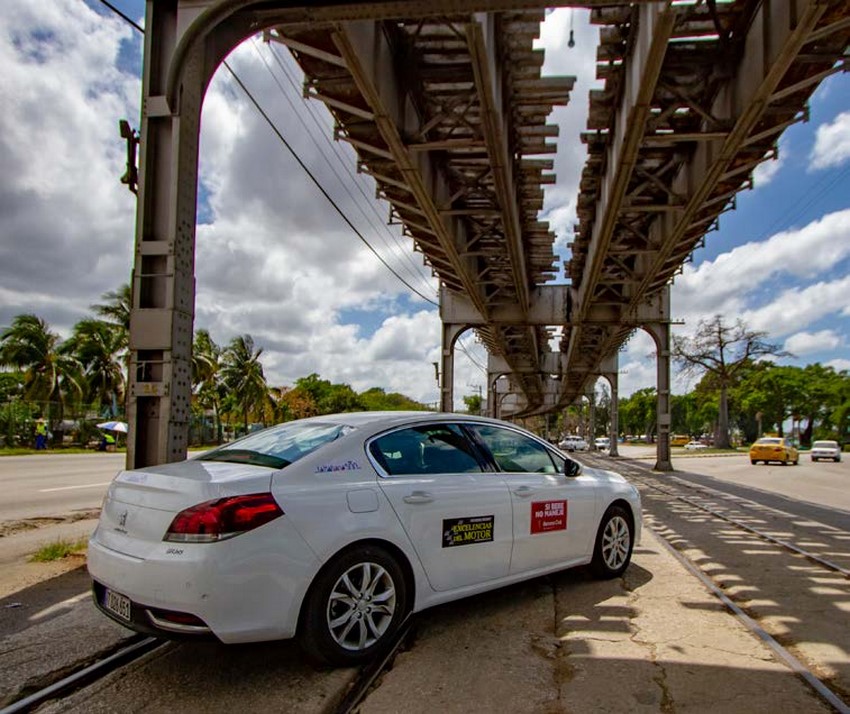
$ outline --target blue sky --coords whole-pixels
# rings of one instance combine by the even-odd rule
[[[201,184],[196,259],[196,327],[206,327],[220,344],[247,332],[264,348],[263,361],[270,383],[284,385],[313,371],[361,390],[377,385],[433,404],[438,398],[432,363],[439,359],[439,320],[435,306],[436,282],[406,239],[386,224],[387,207],[373,201],[374,186],[354,171],[353,152],[329,141],[329,118],[320,105],[302,103],[296,66],[283,49],[250,39],[228,61],[360,232],[419,295],[398,281],[360,241],[305,176],[223,68],[216,76],[205,100],[201,144]],[[0,88],[6,104],[0,123],[0,327],[22,312],[36,312],[64,336],[103,294],[128,281],[132,264],[135,199],[118,180],[124,171],[124,147],[118,135],[119,118],[139,126],[141,36],[96,0],[53,0],[49,3],[5,0],[0,5]],[[825,82],[812,101],[809,123],[794,126],[783,135],[778,160],[764,164],[756,174],[754,189],[738,196],[737,211],[726,213],[673,285],[673,312],[684,334],[715,313],[744,320],[796,355],[783,361],[800,365],[817,361],[850,370],[850,76],[840,74]],[[556,168],[559,183],[547,189],[544,212],[558,235],[557,250],[565,260],[575,218],[576,191],[585,151],[577,136],[586,122],[587,92],[594,84],[595,28],[588,26],[585,13],[560,10],[548,14],[539,43],[548,50],[544,73],[578,76],[568,107],[556,109],[551,120],[562,126]],[[621,395],[656,383],[650,338],[638,333],[621,354]],[[455,381],[457,404],[486,380],[480,369],[461,351]],[[143,24],[144,4],[137,0],[112,0],[125,13]],[[466,351],[480,364],[487,359],[470,332],[463,337]],[[571,21],[575,27],[576,48],[566,49]]]

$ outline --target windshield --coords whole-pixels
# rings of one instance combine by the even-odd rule
[[[780,444],[782,439],[777,438],[762,438],[755,443],[760,444]]]
[[[817,441],[813,443],[813,448],[837,448],[837,442],[833,441]]]
[[[350,426],[337,424],[319,423],[288,422],[256,432],[207,453],[199,458],[206,461],[223,461],[244,463],[275,468],[283,468],[330,442],[353,430]]]

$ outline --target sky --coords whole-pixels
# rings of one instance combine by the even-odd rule
[[[440,332],[435,279],[396,227],[387,226],[388,207],[374,199],[374,183],[356,172],[353,151],[331,140],[331,119],[322,106],[302,101],[297,67],[285,49],[249,39],[227,59],[295,151],[363,237],[406,283],[387,269],[321,193],[222,66],[207,92],[202,118],[196,262],[196,328],[206,328],[221,346],[246,333],[263,349],[262,360],[268,382],[279,387],[314,372],[360,391],[377,386],[433,405],[439,398],[433,363],[440,358]],[[104,295],[129,281],[133,258],[136,199],[119,180],[125,170],[126,150],[117,128],[121,118],[139,127],[142,57],[141,34],[97,0],[4,0],[0,5],[0,90],[5,106],[0,115],[0,330],[21,313],[36,313],[64,338]],[[717,314],[744,321],[792,354],[779,361],[800,366],[815,362],[850,370],[850,75],[840,73],[825,81],[811,101],[809,122],[791,127],[781,138],[778,159],[761,165],[754,176],[754,189],[744,192],[673,283],[671,302],[676,334],[690,335],[701,320]],[[549,220],[556,234],[561,276],[572,235],[579,178],[586,152],[578,137],[585,125],[589,90],[596,85],[594,62],[597,33],[583,12],[560,9],[548,13],[538,45],[547,49],[544,74],[577,76],[569,106],[555,109],[550,121],[560,124],[559,151],[554,163],[558,182],[546,190],[542,219]],[[656,384],[651,338],[637,331],[620,354],[620,395]],[[461,396],[486,391],[486,352],[469,331],[456,358],[455,407],[462,408]],[[144,3],[139,0],[111,0],[118,9],[143,26]],[[673,390],[683,392],[694,385],[677,375]],[[571,26],[575,33],[576,47],[566,48]]]

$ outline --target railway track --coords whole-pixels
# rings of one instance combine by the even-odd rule
[[[180,647],[177,643],[140,635],[127,645],[93,663],[80,667],[66,676],[0,709],[0,714],[28,714],[49,703],[54,702],[110,676],[123,668],[128,668],[148,656],[169,647]],[[328,714],[350,714],[356,711],[383,674],[391,668],[394,658],[413,636],[415,624],[415,616],[408,616],[397,633],[385,655],[361,667],[339,702],[326,710]]]
[[[685,480],[672,474],[656,474],[642,462],[618,459],[615,468],[641,489],[646,524],[659,538],[660,542],[744,624],[771,649],[776,657],[805,681],[834,711],[850,714],[850,667],[830,659],[829,652],[844,651],[850,641],[850,626],[847,615],[850,604],[850,532],[708,486]],[[609,458],[591,453],[580,458],[590,465],[608,469],[613,465]]]

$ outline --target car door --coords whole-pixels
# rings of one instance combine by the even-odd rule
[[[566,564],[587,558],[590,554],[597,524],[595,480],[589,476],[567,477],[564,472],[565,458],[552,451],[540,442],[521,432],[497,426],[475,424],[467,426],[486,447],[502,472],[511,495],[514,543],[510,566],[511,575],[561,563]]]
[[[440,423],[419,425],[393,431],[375,438],[368,444],[369,452],[380,475],[379,485],[393,507],[419,558],[433,589],[443,591],[480,583],[508,575],[513,535],[511,498],[502,476],[493,472],[473,443],[458,425]]]

